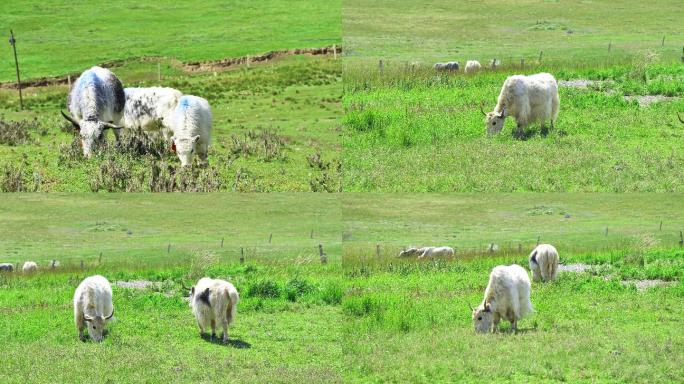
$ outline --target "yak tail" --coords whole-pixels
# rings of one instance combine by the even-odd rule
[[[228,305],[226,313],[228,322],[228,324],[232,323],[232,322],[235,317],[237,313],[237,306],[239,299],[239,295],[237,291],[233,291],[229,293],[226,289],[226,292]]]

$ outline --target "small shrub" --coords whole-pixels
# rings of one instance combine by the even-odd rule
[[[281,293],[281,288],[276,282],[269,280],[261,280],[263,281],[258,281],[248,287],[248,296],[251,297],[274,298],[280,297]]]
[[[36,117],[32,120],[12,121],[5,120],[3,115],[0,119],[0,144],[5,145],[14,146],[28,143],[30,140],[30,136],[29,129],[39,130],[40,125]]]
[[[337,283],[331,282],[322,288],[321,297],[324,303],[331,305],[339,305],[342,301],[344,294],[342,287]]]
[[[302,296],[315,290],[315,286],[310,283],[306,280],[295,277],[287,282],[285,286],[285,295],[287,300],[294,302]]]

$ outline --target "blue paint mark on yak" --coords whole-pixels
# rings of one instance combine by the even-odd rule
[[[185,96],[183,96],[180,98],[179,105],[181,108],[186,108],[190,107],[191,102],[189,98]]]

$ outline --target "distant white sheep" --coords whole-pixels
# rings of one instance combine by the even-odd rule
[[[477,72],[481,70],[481,65],[479,61],[473,60],[468,60],[466,63],[465,69],[465,73],[468,74],[472,74]]]
[[[195,152],[203,162],[207,162],[208,148],[211,140],[212,122],[212,114],[208,101],[200,97],[189,95],[185,95],[180,98],[173,117],[172,126],[173,135],[172,139],[175,150],[181,162],[181,166],[191,166]]]
[[[481,110],[486,118],[486,128],[489,135],[496,134],[502,130],[506,117],[511,116],[515,118],[517,125],[515,133],[518,137],[522,136],[525,127],[534,122],[541,122],[542,134],[546,133],[545,122],[550,121],[552,130],[558,115],[560,105],[557,81],[551,74],[541,73],[529,76],[517,75],[508,77],[505,81],[502,88],[494,111],[485,113],[481,104]]]
[[[125,102],[125,96],[121,81],[108,69],[95,66],[88,70],[84,71],[74,83],[68,96],[67,103],[71,116],[61,112],[62,116],[69,121],[78,130],[81,140],[84,157],[91,157],[97,146],[104,142],[104,134],[106,130],[113,129],[118,140],[120,125]]]
[[[555,279],[558,270],[559,258],[559,254],[554,246],[547,244],[540,244],[532,251],[529,257],[529,265],[533,275],[533,280],[546,282]]]
[[[106,323],[113,317],[114,311],[111,285],[107,279],[99,275],[94,275],[86,278],[80,283],[75,292],[73,300],[74,308],[74,319],[79,335],[79,339],[85,340],[84,333],[86,326],[91,339],[96,342],[101,342],[103,339]]]
[[[509,321],[513,330],[517,331],[517,322],[527,314],[533,311],[530,299],[531,284],[526,270],[517,264],[508,266],[497,266],[492,270],[482,303],[476,308],[472,310],[472,318],[476,332],[485,333],[496,331],[502,317]]]
[[[25,273],[32,273],[37,271],[38,269],[38,264],[32,261],[27,261],[23,264],[22,269],[22,271]]]
[[[190,295],[190,306],[200,329],[200,335],[204,334],[206,329],[211,328],[211,340],[216,339],[216,327],[219,323],[222,328],[222,340],[224,343],[228,341],[228,325],[232,323],[237,313],[237,305],[239,301],[239,294],[235,287],[230,283],[223,280],[204,277],[199,280],[196,285],[191,288]]]
[[[168,142],[171,137],[171,127],[178,102],[182,96],[181,92],[173,88],[157,87],[150,87],[148,88],[125,88],[124,90],[126,99],[122,122],[125,127],[129,129],[141,129],[146,132],[155,132],[160,131]]]

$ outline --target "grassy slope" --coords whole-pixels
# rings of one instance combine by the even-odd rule
[[[657,1],[655,6],[636,12],[631,2],[514,2],[470,2],[464,4],[442,1],[424,3],[397,2],[369,5],[353,2],[344,5],[345,74],[345,134],[344,138],[345,190],[356,191],[682,191],[682,158],[681,145],[682,129],[674,114],[684,108],[680,37],[676,14],[681,14],[676,1]],[[510,137],[514,123],[510,118],[502,134],[488,140],[478,106],[482,100],[491,111],[506,76],[518,73],[529,74],[547,70],[560,79],[591,79],[609,82],[591,89],[560,88],[561,106],[556,132],[543,139],[538,134],[538,124],[529,128],[533,136],[524,142]],[[434,61],[477,59],[485,63],[492,57],[503,59],[505,65],[496,72],[467,77],[457,75],[436,77],[430,67]],[[640,108],[635,101],[623,101],[622,95],[665,95],[680,99]],[[378,73],[377,57],[385,58],[384,73]],[[418,71],[408,71],[405,62],[418,62]],[[518,67],[520,55],[527,56],[525,70]],[[538,50],[544,50],[543,66],[538,64]],[[608,41],[614,42],[611,54],[604,48]],[[659,45],[661,35],[667,35],[665,48]],[[568,36],[562,26],[575,31]],[[505,18],[491,16],[506,14]]]
[[[682,376],[682,340],[683,254],[676,244],[678,229],[684,225],[674,208],[682,202],[681,196],[658,195],[560,194],[464,195],[391,195],[354,194],[344,196],[345,237],[343,263],[350,286],[341,306],[350,320],[344,330],[349,336],[343,346],[352,382],[502,382],[673,382]],[[557,243],[563,263],[581,262],[601,265],[587,274],[561,273],[557,281],[546,284],[532,283],[532,302],[536,312],[521,322],[522,332],[511,336],[507,322],[502,325],[503,334],[483,336],[474,334],[468,306],[480,302],[493,265],[516,263],[526,266],[527,251],[533,246],[538,234],[543,242]],[[457,247],[456,260],[435,262],[395,259],[399,247],[410,244],[444,244]],[[640,293],[632,286],[621,286],[620,280],[647,278],[674,281],[674,286],[652,288]],[[503,244],[523,242],[523,254],[505,246],[500,253],[483,257],[484,244],[493,241]],[[383,254],[377,258],[374,244],[381,243]],[[663,219],[663,232],[658,231],[659,219]],[[601,228],[610,227],[607,239]]]
[[[32,195],[10,195],[0,202],[3,220],[0,246],[4,261],[35,260],[42,266],[53,257],[65,263],[59,270],[39,272],[36,276],[0,275],[0,342],[3,346],[3,364],[0,370],[1,382],[46,382],[117,381],[182,382],[217,381],[230,377],[233,382],[341,382],[340,311],[337,305],[343,293],[340,272],[340,215],[337,201],[325,195],[266,194],[262,195],[160,195],[151,200],[143,195],[53,195],[48,196]],[[163,283],[160,289],[136,290],[114,287],[116,315],[104,344],[78,343],[70,301],[79,279],[94,273],[102,273],[112,281],[146,279]],[[189,283],[204,275],[227,278],[235,284],[241,294],[238,316],[230,330],[232,343],[227,346],[209,343],[197,336],[197,329],[178,282]],[[237,262],[239,247],[247,244],[258,247],[256,255],[249,249],[245,266]],[[317,243],[325,244],[330,263],[322,267],[318,261]],[[272,298],[263,283],[274,285],[279,292]],[[105,249],[102,265],[96,265],[97,251]],[[77,267],[79,259],[86,259],[86,271]],[[167,256],[165,245],[170,241],[174,250]],[[268,234],[273,233],[273,243],[268,245]],[[225,236],[224,248],[220,248],[220,238]]]
[[[23,77],[27,79],[79,71],[94,64],[115,59],[143,56],[169,56],[183,61],[208,60],[257,54],[271,50],[325,46],[341,42],[341,1],[268,1],[257,4],[247,1],[203,1],[200,7],[195,2],[160,1],[149,3],[127,0],[117,2],[97,1],[74,4],[68,1],[52,1],[48,4],[40,1],[4,2],[0,6],[0,24],[6,32],[12,27],[18,39],[18,49]],[[5,43],[0,53],[0,81],[13,80],[15,75],[11,47]]]
[[[156,63],[135,60],[113,69],[126,86],[172,86],[185,93],[203,96],[210,102],[214,116],[212,143],[209,154],[209,163],[218,170],[222,190],[261,191],[307,191],[311,189],[310,180],[322,174],[308,165],[307,156],[320,152],[325,161],[338,161],[340,149],[337,128],[340,113],[341,83],[341,66],[339,61],[324,57],[299,57],[295,56],[266,64],[239,68],[224,72],[215,73],[199,72],[187,75],[174,61],[164,61],[162,83],[156,80]],[[90,191],[90,181],[97,173],[104,159],[61,161],[60,144],[69,144],[74,139],[71,134],[60,131],[63,122],[58,111],[63,108],[68,90],[66,86],[44,87],[25,90],[25,103],[30,110],[19,112],[16,92],[9,90],[0,90],[0,100],[4,101],[0,111],[9,121],[36,118],[45,131],[43,135],[32,131],[30,143],[14,146],[0,145],[0,155],[3,163],[26,164],[23,168],[29,184],[33,183],[33,171],[41,175],[43,191]],[[282,138],[285,144],[278,146],[278,154],[269,160],[263,150],[251,155],[240,154],[233,157],[232,135],[245,141],[245,135],[250,132],[270,131]],[[137,158],[128,162],[134,173],[151,171],[146,158]],[[338,190],[340,181],[339,173],[330,169],[329,189]],[[167,153],[166,158],[171,165],[179,163],[174,154]],[[125,164],[126,156],[118,156],[115,160]],[[239,183],[234,182],[239,171],[242,175]],[[259,145],[258,139],[249,144]]]
[[[351,0],[343,3],[343,38],[347,55],[359,60],[383,58],[390,60],[417,60],[429,63],[440,60],[453,59],[464,61],[468,59],[488,60],[494,57],[508,61],[511,56],[517,63],[521,56],[526,56],[529,63],[543,49],[546,60],[571,59],[610,60],[623,58],[639,51],[649,49],[661,52],[667,59],[678,59],[681,53],[681,42],[684,34],[679,26],[682,14],[681,5],[678,0],[656,0],[647,7],[638,7],[630,0],[603,2],[575,0],[565,1],[509,0],[505,1],[455,2],[446,0],[377,2],[370,4],[364,1]],[[666,35],[665,47],[661,47],[661,38]],[[612,41],[612,49],[609,54],[607,46]],[[567,29],[574,31],[569,36]]]

